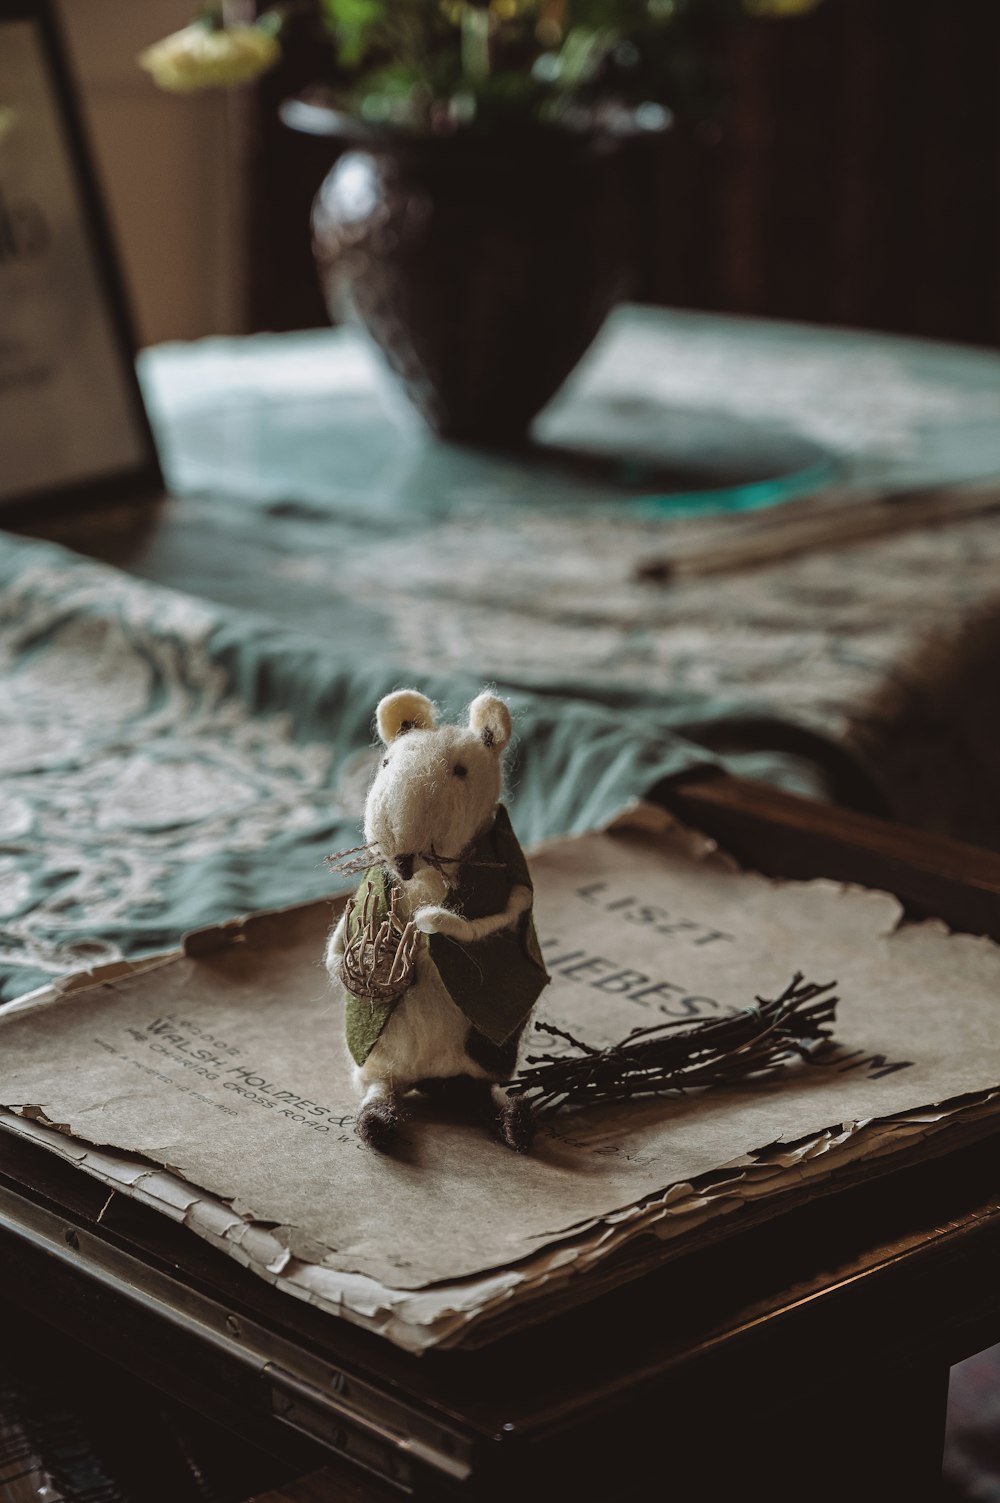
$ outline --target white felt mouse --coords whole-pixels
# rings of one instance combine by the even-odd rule
[[[361,1103],[357,1131],[368,1144],[385,1149],[392,1145],[404,1116],[403,1096],[412,1088],[478,1103],[503,1142],[523,1152],[530,1146],[533,1124],[529,1104],[503,1090],[515,1069],[519,1041],[530,1012],[548,979],[532,923],[532,879],[501,799],[503,758],[512,734],[511,714],[502,699],[485,690],[471,703],[465,724],[438,724],[435,706],[421,693],[406,688],[384,697],[376,710],[377,730],[385,750],[367,796],[363,828],[370,864],[355,895],[329,937],[325,957],[327,972],[345,994],[346,1037]]]

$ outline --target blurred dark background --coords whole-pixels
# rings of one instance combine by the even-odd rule
[[[727,37],[718,62],[727,108],[706,121],[679,124],[665,139],[642,143],[629,163],[636,268],[632,296],[643,302],[859,327],[1000,346],[1000,3],[996,0],[830,0],[820,10],[791,22],[748,26]],[[327,322],[310,251],[307,207],[333,157],[332,144],[294,135],[278,121],[276,105],[316,79],[317,55],[304,42],[242,103],[242,148],[250,190],[245,322],[252,329],[289,329]]]

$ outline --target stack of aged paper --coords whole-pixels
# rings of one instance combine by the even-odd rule
[[[0,1017],[0,1127],[41,1142],[114,1188],[162,1210],[290,1294],[375,1330],[408,1349],[483,1341],[735,1228],[848,1180],[961,1144],[995,1127],[1000,1106],[1000,948],[987,939],[951,934],[939,923],[906,924],[892,896],[826,882],[780,883],[744,871],[662,813],[642,806],[609,831],[545,847],[532,858],[538,931],[553,979],[537,1014],[598,1045],[662,1020],[716,1017],[781,991],[797,969],[816,982],[838,980],[836,1042],[808,1061],[725,1090],[564,1112],[547,1119],[532,1156],[515,1155],[481,1130],[416,1097],[405,1145],[389,1158],[358,1142],[339,1003],[320,964],[336,905],[322,902],[190,935],[185,950],[83,983],[64,983],[14,1003]],[[551,1049],[551,1039],[527,1036],[526,1052]]]

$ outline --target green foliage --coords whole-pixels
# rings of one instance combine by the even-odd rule
[[[324,22],[335,38],[340,62],[345,69],[352,70],[360,66],[377,46],[386,27],[386,19],[389,8],[384,0],[320,0]]]
[[[642,103],[690,111],[703,99],[714,35],[721,27],[753,17],[779,18],[815,8],[823,0],[313,0],[333,43],[344,106],[370,119],[420,130],[492,125],[500,117],[518,116],[552,122],[617,111],[619,118]]]

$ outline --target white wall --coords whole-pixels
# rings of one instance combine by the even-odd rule
[[[161,93],[135,63],[136,54],[145,46],[188,22],[195,8],[195,0],[58,0],[64,33],[83,97],[88,130],[118,246],[141,344],[218,332],[240,332],[241,278],[239,185],[230,163],[230,123],[238,104],[221,92],[179,97]]]

